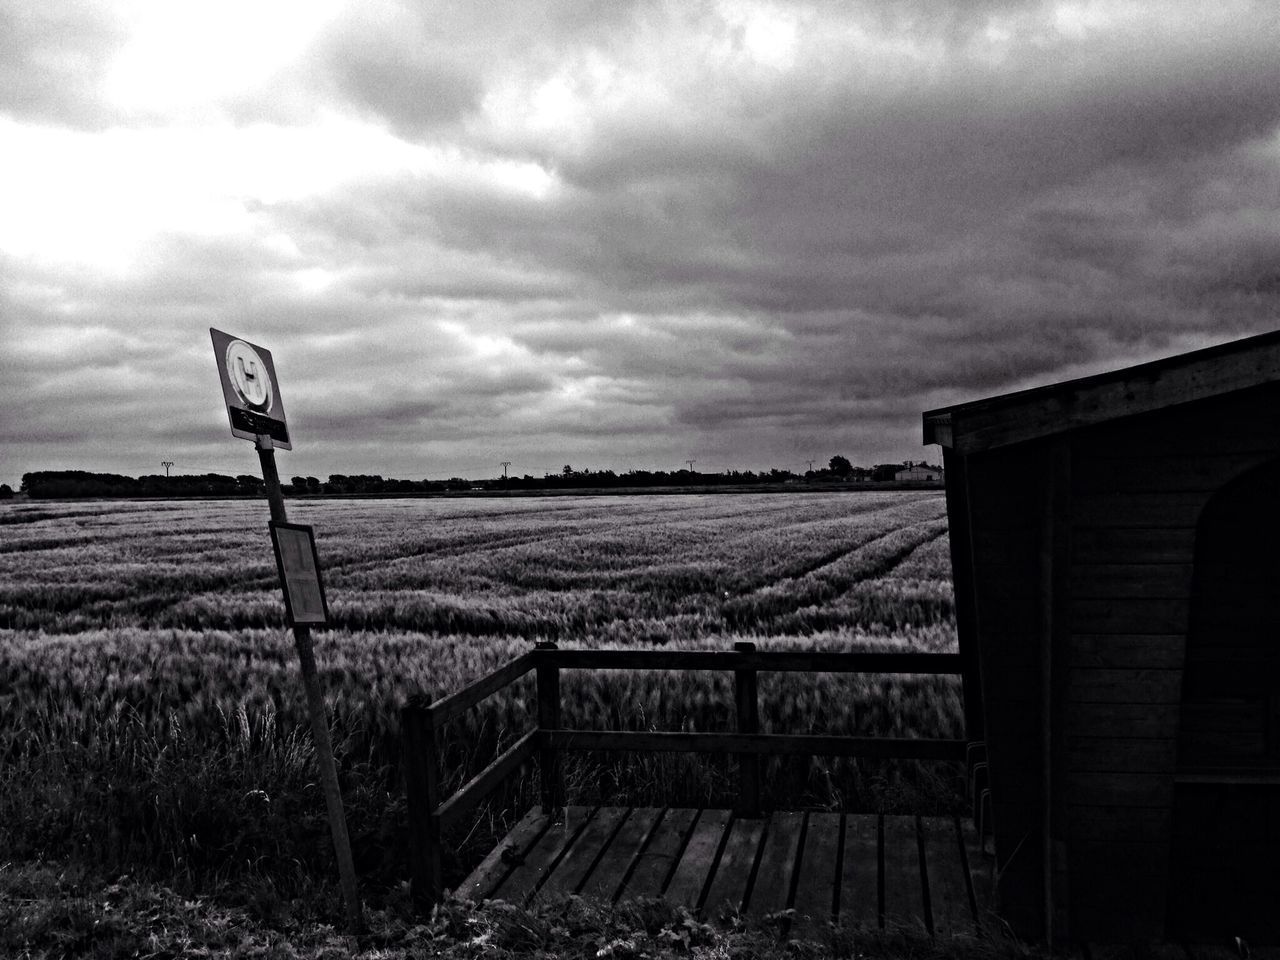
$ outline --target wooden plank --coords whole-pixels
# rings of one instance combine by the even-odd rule
[[[1078,496],[1073,503],[1073,521],[1077,526],[1086,527],[1124,528],[1129,527],[1174,529],[1179,528],[1194,528],[1208,497],[1207,493],[1144,493],[1107,493]]]
[[[1069,664],[1073,667],[1104,669],[1178,669],[1183,666],[1185,655],[1185,634],[1142,634],[1130,635],[1114,634],[1108,635],[1074,634],[1070,640]]]
[[[661,821],[663,812],[662,808],[634,808],[605,851],[603,856],[581,890],[581,895],[586,898],[611,902],[619,893],[631,867],[657,824]]]
[[[481,862],[454,892],[459,898],[478,902],[489,898],[500,885],[515,864],[522,861],[548,826],[549,818],[538,808],[533,808]]]
[[[1171,772],[1176,765],[1177,741],[1172,739],[1151,739],[1120,737],[1067,737],[1067,757],[1069,770],[1078,771],[1129,772]]]
[[[684,847],[685,840],[699,816],[699,810],[690,808],[669,808],[655,827],[649,841],[637,858],[636,863],[618,898],[630,898],[661,895]]]
[[[917,834],[918,826],[916,816],[885,815],[883,819],[883,858],[884,864],[883,887],[883,916],[885,926],[900,925],[916,929],[923,925],[926,912]]]
[[[740,913],[743,907],[752,870],[759,854],[766,821],[760,818],[740,818],[733,822],[710,884],[703,909],[704,916],[714,920],[731,920]],[[766,882],[774,882],[772,878],[766,878]]]
[[[1066,710],[1068,729],[1076,736],[1119,736],[1139,738],[1144,737],[1167,739],[1176,737],[1179,707],[1170,704],[1067,703]]]
[[[1113,598],[1073,599],[1068,610],[1071,634],[1133,634],[1137,633],[1160,634],[1184,634],[1188,626],[1189,599]]]
[[[1159,491],[1176,492],[1215,491],[1240,474],[1265,461],[1267,454],[1261,451],[1203,453],[1197,456],[1188,456],[1184,450],[1172,449],[1164,456],[1134,456],[1119,444],[1090,443],[1085,439],[1083,454],[1073,481],[1073,489],[1079,493],[1114,491],[1119,492]]]
[[[820,735],[750,734],[632,731],[539,730],[539,741],[551,749],[584,751],[617,750],[664,752],[771,754],[807,756],[856,756],[860,757],[947,760],[963,760],[967,744],[962,740],[891,737],[855,737]]]
[[[748,909],[753,916],[760,917],[779,912],[788,908],[805,814],[798,810],[772,813],[762,848],[756,881],[749,895]]]
[[[878,928],[880,911],[879,882],[880,871],[879,848],[880,816],[872,814],[846,814],[842,865],[837,904],[838,919],[842,927],[856,925],[867,929]]]
[[[1127,559],[1107,563],[1073,564],[1070,571],[1070,587],[1073,596],[1080,598],[1121,598],[1140,597],[1164,599],[1183,599],[1189,596],[1193,568],[1191,564],[1141,564]]]
[[[994,856],[984,852],[982,840],[977,831],[973,821],[963,817],[960,821],[960,827],[965,865],[969,881],[969,889],[975,911],[976,921],[980,927],[985,925],[992,905],[994,893]]]
[[[1067,803],[1074,806],[1166,807],[1172,804],[1172,769],[1164,773],[1093,772],[1074,772],[1066,786]]]
[[[803,847],[798,868],[798,878],[793,903],[795,913],[789,934],[803,936],[821,928],[832,919],[835,895],[837,862],[841,826],[839,813],[813,812],[808,815]]]
[[[663,895],[672,904],[685,906],[695,911],[700,905],[701,897],[714,868],[719,851],[731,818],[730,810],[705,809],[701,813],[686,844],[679,861]]]
[[[626,807],[607,807],[598,809],[588,822],[576,840],[538,890],[536,899],[540,900],[576,893],[592,871],[596,863],[629,812]]]
[[[1089,841],[1168,842],[1172,827],[1172,809],[1168,807],[1125,807],[1092,805],[1088,806],[1069,806],[1068,821],[1072,841]]]
[[[1110,563],[1125,561],[1140,564],[1155,564],[1166,563],[1183,564],[1192,563],[1194,556],[1194,528],[1138,527],[1086,527],[1077,523],[1072,530],[1071,555],[1072,563],[1083,564]]]
[[[572,846],[594,811],[591,807],[569,806],[562,809],[531,849],[524,856],[497,890],[496,897],[521,906],[537,888],[553,871],[564,853]]]
[[[459,716],[488,697],[519,679],[535,666],[535,652],[526,652],[489,674],[469,684],[460,690],[432,703],[428,709],[437,728]]]
[[[925,855],[922,870],[929,894],[930,915],[928,919],[931,934],[942,937],[974,933],[977,921],[970,899],[969,883],[961,849],[963,841],[959,831],[959,824],[955,819],[942,817],[923,817],[919,820]]]
[[[1089,703],[1174,704],[1180,703],[1183,673],[1180,669],[1158,670],[1136,669],[1100,669],[1077,667],[1071,670],[1067,679],[1068,702]]]
[[[537,730],[525,734],[484,769],[470,780],[439,807],[437,814],[441,831],[449,829],[484,801],[492,791],[530,759],[536,750]]]

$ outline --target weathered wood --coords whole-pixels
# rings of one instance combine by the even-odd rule
[[[1166,456],[1136,456],[1121,447],[1121,439],[1110,443],[1091,443],[1074,480],[1074,489],[1081,493],[1116,491],[1121,492],[1170,492],[1215,491],[1241,473],[1265,461],[1269,452],[1258,450],[1244,452],[1204,453],[1190,457],[1184,450],[1170,450]]]
[[[793,936],[805,936],[827,924],[834,917],[837,861],[841,826],[839,813],[812,812],[808,815],[793,904],[795,912],[789,933]]]
[[[1176,740],[1117,737],[1070,737],[1067,742],[1068,764],[1071,769],[1079,771],[1141,772],[1156,773],[1173,771],[1176,760]]]
[[[455,891],[458,898],[477,902],[489,898],[511,871],[516,863],[522,861],[548,827],[550,820],[541,810],[535,808],[527,813],[499,845],[495,846]]]
[[[978,618],[975,597],[973,556],[974,544],[968,497],[967,465],[965,459],[944,448],[944,470],[947,477],[946,498],[958,645],[961,662],[966,740],[971,742],[981,740],[984,736]]]
[[[488,697],[519,679],[535,667],[535,656],[533,652],[527,652],[518,656],[491,673],[471,683],[459,690],[432,703],[429,708],[435,724],[439,727],[461,715]]]
[[[880,905],[880,816],[873,814],[846,814],[844,820],[843,854],[836,908],[840,926],[858,926],[867,929],[879,927]]]
[[[1133,635],[1113,634],[1094,635],[1076,634],[1071,637],[1069,663],[1071,667],[1099,669],[1181,669],[1185,656],[1185,637],[1180,634]]]
[[[535,653],[538,657],[536,671],[538,714],[538,727],[542,747],[539,754],[540,798],[544,811],[551,813],[563,804],[563,786],[559,757],[555,749],[547,742],[546,735],[561,726],[561,699],[558,667],[549,656],[557,651],[554,643],[547,642],[536,645]]]
[[[524,904],[551,873],[585,827],[594,811],[591,807],[569,806],[560,808],[551,818],[547,828],[494,893],[496,897],[518,905]]]
[[[1075,771],[1067,785],[1066,794],[1067,803],[1074,806],[1118,806],[1163,807],[1171,804],[1172,770],[1161,773],[1097,772]]]
[[[849,756],[963,761],[965,741],[936,739],[852,737],[817,735],[754,734],[629,731],[597,731],[557,730],[540,732],[541,743],[551,750],[621,750],[667,752],[777,754],[808,756]]]
[[[1181,634],[1187,629],[1189,608],[1188,599],[1112,598],[1082,598],[1071,601],[1069,621],[1072,634],[1133,634],[1138,633],[1161,634]]]
[[[731,816],[728,810],[707,809],[702,811],[686,844],[679,861],[663,895],[669,902],[696,910],[700,905],[702,896],[715,865]]]
[[[1072,562],[1079,564],[1098,564],[1122,562],[1153,565],[1162,563],[1181,564],[1192,563],[1195,531],[1191,528],[1135,527],[1085,527],[1076,522],[1072,532]]]
[[[997,448],[1069,430],[1154,411],[1180,404],[1205,400],[1270,383],[1280,377],[1280,336],[1271,333],[1107,373],[924,413],[926,443],[935,442],[942,433],[937,427],[948,425],[953,448],[962,454]]]
[[[970,901],[969,886],[961,850],[962,841],[957,822],[950,818],[923,816],[920,820],[921,836],[925,855],[922,862],[922,871],[929,895],[930,915],[928,919],[931,933],[938,936],[947,937],[975,932],[976,918]]]
[[[402,752],[409,830],[409,855],[412,899],[420,909],[438,902],[443,892],[440,827],[436,812],[440,802],[441,778],[434,725],[429,710],[419,703],[412,703],[401,710]]]
[[[661,895],[678,862],[687,838],[699,816],[700,810],[689,808],[669,808],[655,827],[650,839],[636,860],[635,864],[618,898],[632,898]]]
[[[743,734],[756,734],[760,733],[757,672],[749,668],[738,668],[734,673],[736,732]],[[739,792],[736,812],[741,816],[754,817],[759,815],[761,786],[760,779],[760,762],[757,756],[744,754],[738,756],[739,778]],[[754,642],[735,642],[735,652],[747,654],[755,651]]]
[[[741,669],[762,672],[795,672],[937,674],[959,674],[962,666],[958,654],[932,653],[788,651],[701,651],[654,649],[585,649],[543,650],[534,651],[540,665],[571,669],[711,670],[728,672]]]
[[[753,867],[760,852],[761,842],[765,829],[765,821],[757,818],[740,818],[733,822],[705,898],[703,914],[711,920],[725,919],[732,920],[743,908]],[[767,878],[766,882],[773,882],[773,878]]]
[[[1084,598],[1129,598],[1184,599],[1189,595],[1192,571],[1192,564],[1142,564],[1134,562],[1109,562],[1089,564],[1077,563],[1072,567],[1070,585],[1073,596]]]
[[[1139,842],[1167,842],[1172,824],[1172,809],[1168,807],[1123,807],[1099,805],[1069,806],[1069,819],[1072,840],[1085,840]]]
[[[748,908],[753,915],[760,917],[779,912],[788,908],[805,814],[798,811],[774,812],[770,818],[757,869],[757,879],[751,890]]]
[[[1102,493],[1077,497],[1073,504],[1073,522],[1079,527],[1133,528],[1194,528],[1207,497],[1204,493],[1143,493]]]
[[[983,850],[983,839],[979,834],[973,822],[963,818],[959,823],[962,845],[962,854],[967,875],[970,895],[976,921],[980,928],[986,924],[994,895],[994,857]]]
[[[536,899],[546,899],[576,893],[588,877],[627,815],[629,808],[621,807],[598,808],[573,844],[539,888]]]
[[[580,892],[584,898],[613,901],[620,892],[632,866],[652,834],[655,826],[661,821],[663,812],[662,808],[634,808],[608,846],[599,862]]]
[[[901,925],[918,928],[922,925],[926,913],[918,844],[918,820],[915,816],[887,815],[883,817],[883,918],[886,926]]]
[[[1176,737],[1179,707],[1169,704],[1067,703],[1067,723],[1074,735],[1085,737],[1121,736],[1125,737],[1166,739]]]
[[[448,830],[479,804],[499,785],[533,756],[537,745],[537,730],[527,733],[438,807],[436,814],[441,831]]]
[[[1177,704],[1180,699],[1183,674],[1181,670],[1119,669],[1100,669],[1077,667],[1071,670],[1068,680],[1068,698],[1071,703]]]

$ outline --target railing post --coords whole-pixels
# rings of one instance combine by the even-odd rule
[[[411,896],[416,906],[424,910],[438,902],[443,894],[440,833],[437,812],[440,802],[440,770],[436,731],[428,700],[420,695],[412,698],[401,712],[404,773],[409,827],[409,856],[411,875]]]
[[[561,722],[561,701],[559,677],[559,667],[548,659],[539,659],[536,669],[536,678],[538,709],[538,727],[541,732],[559,729]],[[539,752],[539,765],[541,785],[541,808],[546,815],[553,815],[564,803],[559,754],[557,750],[544,745]],[[553,652],[558,648],[554,642],[539,642],[535,650]]]
[[[741,668],[734,671],[734,682],[737,732],[747,734],[760,733],[759,720],[757,673],[754,668]],[[741,816],[755,817],[761,814],[760,765],[760,755],[743,753],[738,755],[739,773],[739,792],[737,813]],[[736,642],[734,648],[737,653],[754,653],[756,648],[753,642]]]

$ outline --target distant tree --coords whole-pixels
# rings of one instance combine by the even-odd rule
[[[0,484],[0,499],[10,499],[14,497],[14,492],[8,484]]]
[[[321,483],[319,479],[313,476],[307,476],[305,479],[306,488],[311,492],[319,492],[321,487]]]
[[[573,475],[574,471],[571,465],[567,464],[562,468],[562,476],[569,477]]]
[[[841,478],[848,477],[853,471],[852,465],[848,459],[841,455],[834,455],[829,462],[829,468],[832,473]]]
[[[903,468],[899,462],[895,464],[878,464],[873,467],[872,472],[872,481],[890,481],[894,480],[897,472]]]

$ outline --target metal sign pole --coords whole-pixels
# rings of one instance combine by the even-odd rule
[[[327,810],[337,861],[348,926],[353,934],[361,933],[364,928],[354,866],[323,696],[320,688],[309,626],[295,623],[292,628],[302,676]],[[260,461],[272,520],[278,523],[287,523],[287,518],[271,436],[258,435],[255,443]]]

